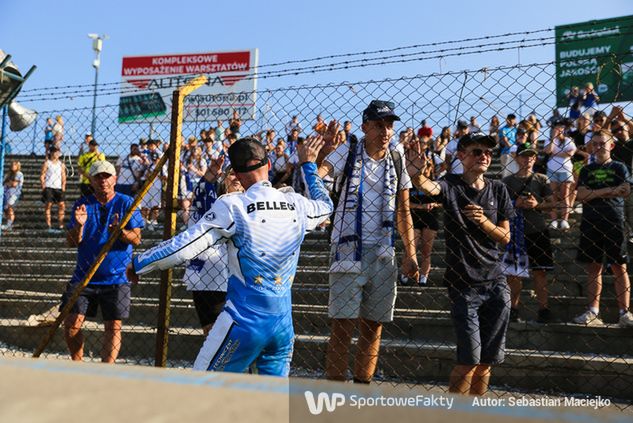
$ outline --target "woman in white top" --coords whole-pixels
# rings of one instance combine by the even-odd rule
[[[64,195],[66,187],[66,171],[65,166],[60,159],[61,151],[55,147],[50,148],[50,159],[45,160],[41,170],[40,179],[42,190],[42,201],[45,205],[45,219],[49,232],[58,232],[51,225],[51,211],[53,203],[58,205],[58,227],[60,231],[64,229],[63,222],[64,221],[65,209]]]
[[[553,123],[552,137],[549,143],[545,147],[544,152],[550,155],[547,165],[547,173],[557,206],[552,209],[551,214],[552,221],[549,228],[555,229],[568,230],[570,227],[568,221],[568,217],[571,209],[573,182],[574,182],[573,171],[573,165],[571,159],[576,150],[576,146],[572,139],[566,136],[564,132],[565,125],[563,120],[558,120]]]

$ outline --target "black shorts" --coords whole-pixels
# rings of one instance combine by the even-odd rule
[[[97,313],[97,309],[100,305],[102,317],[104,321],[128,319],[131,299],[131,293],[130,284],[103,285],[88,285],[81,293],[77,301],[71,309],[71,313],[83,315],[87,317],[95,317]],[[73,294],[74,288],[78,285],[69,283],[66,290],[62,296],[62,303],[60,307],[60,312]]]
[[[460,288],[449,287],[448,291],[451,302],[451,316],[456,334],[457,346],[457,363],[466,365],[485,364],[498,364],[504,361],[506,336],[510,315],[510,290],[504,277],[499,280]]]
[[[430,211],[431,212],[419,209],[411,209],[411,213],[413,224],[414,229],[421,230],[425,229],[429,229],[435,231],[439,231],[438,212],[434,210]]]
[[[218,291],[192,291],[193,299],[197,314],[202,327],[213,324],[223,309],[226,299],[226,292]]]
[[[602,225],[594,226],[587,222],[582,222],[580,230],[581,232],[577,256],[577,260],[582,263],[596,263],[623,264],[628,263],[627,241],[625,235],[625,231],[623,222],[615,222],[611,225]]]
[[[525,234],[525,241],[526,249],[529,260],[529,268],[532,270],[554,270],[553,251],[549,232],[547,229],[538,233]]]
[[[49,188],[45,188],[42,193],[42,203],[53,203],[58,204],[56,203],[64,202],[64,192],[60,189]]]

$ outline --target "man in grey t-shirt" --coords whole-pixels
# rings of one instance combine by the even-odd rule
[[[517,145],[516,156],[515,160],[519,169],[517,173],[506,177],[502,180],[507,187],[515,206],[523,216],[523,237],[529,265],[530,272],[534,281],[539,308],[537,322],[542,323],[548,323],[552,321],[552,316],[548,306],[547,281],[546,272],[553,270],[553,255],[549,232],[545,218],[545,212],[555,206],[553,195],[547,176],[532,171],[537,155],[536,145],[528,142]],[[519,277],[507,275],[508,283],[511,289],[511,321],[518,322],[519,318],[518,308],[522,282]]]

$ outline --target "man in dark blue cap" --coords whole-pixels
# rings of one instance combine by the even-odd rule
[[[409,201],[410,178],[406,170],[403,151],[390,148],[394,122],[401,119],[394,113],[394,103],[374,99],[363,112],[361,129],[365,135],[360,141],[342,145],[326,156],[319,169],[319,176],[340,177],[337,191],[341,193],[332,228],[332,251],[330,273],[329,315],[331,319],[331,332],[326,363],[327,379],[345,381],[352,333],[357,325],[360,331],[353,375],[355,383],[369,383],[374,375],[377,362],[383,323],[392,321],[396,294],[396,281],[398,270],[395,258],[394,232],[397,227],[404,245],[401,273],[417,279],[418,271]],[[326,139],[330,146],[337,131],[336,122],[332,122],[326,133]]]

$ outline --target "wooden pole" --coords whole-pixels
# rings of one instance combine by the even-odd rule
[[[174,91],[172,98],[172,107],[170,141],[170,154],[168,172],[168,181],[166,197],[165,217],[163,239],[167,240],[174,236],[176,229],[177,198],[180,179],[180,154],[182,139],[182,128],[184,105],[184,97],[205,83],[208,79],[202,75],[190,81],[187,85]],[[170,313],[171,291],[173,273],[172,268],[161,272],[158,316],[155,355],[155,367],[165,367],[168,353],[168,335],[170,323]]]

